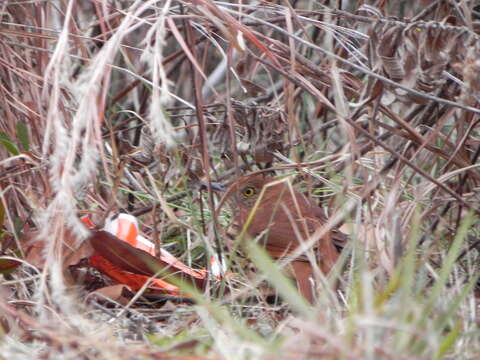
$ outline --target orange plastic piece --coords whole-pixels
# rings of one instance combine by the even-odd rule
[[[121,213],[112,222],[107,225],[106,229],[116,236],[120,239],[139,249],[143,250],[154,256],[155,256],[155,247],[153,243],[139,234],[138,225],[136,218],[130,215]],[[207,274],[205,270],[197,271],[189,267],[167,251],[161,248],[160,253],[160,259],[169,266],[178,270],[183,273],[188,275],[196,279],[201,280],[205,279]]]
[[[138,230],[136,224],[131,221],[130,219],[120,216],[116,219],[117,223],[117,231],[113,234],[126,242],[135,247],[138,247],[137,242]]]
[[[178,287],[160,279],[151,278],[147,276],[131,273],[120,268],[112,264],[101,256],[99,255],[92,255],[89,260],[93,267],[120,283],[129,286],[132,290],[137,291],[141,289],[147,281],[150,283],[148,287],[152,291],[167,293],[173,295],[179,295],[179,289]]]
[[[86,215],[80,218],[80,219],[87,227],[91,229],[95,227],[95,224],[93,223],[88,215]]]
[[[134,216],[122,213],[114,219],[108,222],[105,227],[105,230],[111,233],[120,239],[126,242],[132,246],[145,251],[149,253],[150,255],[155,256],[155,246],[152,242],[145,238],[139,235],[139,231],[137,219]]]
[[[92,266],[118,282],[129,286],[132,290],[137,291],[144,286],[145,282],[149,282],[148,288],[156,292],[161,292],[176,295],[180,294],[178,287],[160,279],[154,279],[144,275],[135,274],[122,269],[114,265],[98,254],[94,254],[89,259]],[[138,224],[136,218],[127,214],[119,214],[117,217],[106,224],[105,230],[111,233],[120,239],[137,248],[145,251],[154,256],[156,255],[154,243],[139,234]],[[160,260],[170,267],[197,280],[203,281],[207,278],[208,273],[205,269],[195,270],[186,265],[174,256],[164,249],[160,249]],[[212,275],[217,279],[221,278],[222,274],[222,265],[214,256],[210,261],[212,269]],[[85,216],[80,219],[91,229],[95,226],[88,216]]]
[[[224,262],[219,262],[217,256],[213,256],[209,259],[210,271],[211,274],[216,280],[220,280],[223,276],[226,270],[226,266]]]
[[[160,259],[167,264],[172,267],[196,279],[202,280],[206,278],[207,273],[204,269],[196,270],[189,267],[179,260],[174,256],[167,251],[162,248],[160,254]]]

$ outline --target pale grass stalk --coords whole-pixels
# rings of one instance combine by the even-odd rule
[[[175,144],[173,127],[166,114],[165,108],[170,102],[170,95],[169,86],[171,82],[167,78],[165,69],[162,63],[163,57],[163,50],[165,43],[166,27],[165,23],[171,4],[171,0],[167,0],[163,6],[159,16],[148,32],[144,42],[146,47],[142,55],[142,60],[147,63],[152,74],[152,82],[154,86],[152,90],[151,102],[149,110],[149,115],[150,125],[154,141],[158,144],[164,144],[168,147],[172,147]]]

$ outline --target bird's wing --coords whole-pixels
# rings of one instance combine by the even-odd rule
[[[348,240],[348,236],[337,228],[333,228],[331,231],[331,238],[337,250],[341,252],[346,245]],[[311,200],[309,198],[310,206],[310,214],[317,218],[324,225],[328,220],[324,214],[322,209],[318,206]]]

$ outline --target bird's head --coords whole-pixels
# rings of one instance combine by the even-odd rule
[[[275,196],[276,191],[280,191],[281,184],[269,185],[274,179],[263,174],[254,174],[240,177],[229,187],[220,201],[219,210],[226,202],[234,212],[242,211],[250,211],[254,206],[258,198],[261,197],[262,202]]]

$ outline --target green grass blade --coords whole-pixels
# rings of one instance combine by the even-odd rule
[[[252,242],[248,246],[248,251],[251,258],[259,269],[264,273],[267,279],[275,288],[280,294],[291,306],[293,310],[307,317],[311,317],[314,313],[312,309],[304,298],[298,292],[292,281],[285,277],[285,276],[264,249]]]

